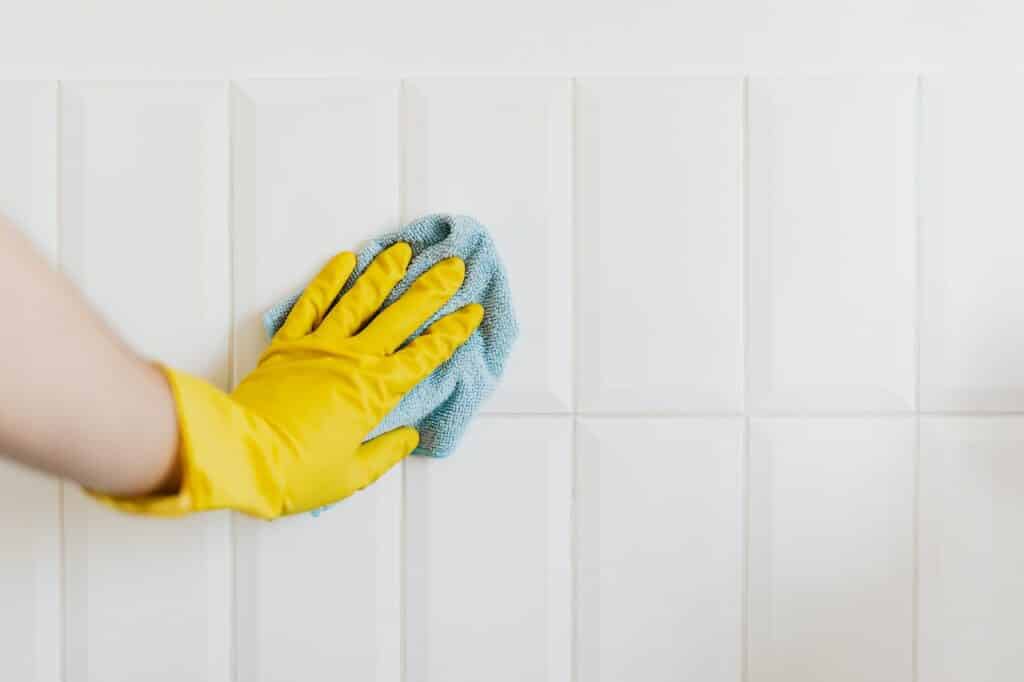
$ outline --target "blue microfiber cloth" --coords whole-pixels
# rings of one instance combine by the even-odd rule
[[[408,289],[414,280],[439,261],[454,256],[460,257],[467,264],[464,283],[452,299],[410,338],[418,336],[431,322],[472,302],[481,303],[485,312],[480,328],[449,359],[409,392],[369,435],[368,439],[402,426],[414,426],[420,434],[420,442],[413,454],[441,457],[451,454],[483,401],[492,393],[503,371],[507,357],[518,332],[507,276],[487,229],[470,217],[457,215],[430,215],[413,222],[401,230],[373,240],[359,252],[355,269],[342,290],[343,295],[377,255],[399,240],[411,244],[413,256],[406,275],[384,302],[389,305]],[[263,315],[263,325],[269,338],[276,333],[299,298],[298,293],[271,308]]]

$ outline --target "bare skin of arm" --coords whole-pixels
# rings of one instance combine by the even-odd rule
[[[178,426],[172,395],[162,372],[132,351],[102,320],[65,276],[54,270],[23,235],[0,215],[0,443],[0,456],[10,457],[30,467],[72,480],[99,493],[128,496],[174,490],[178,484]]]

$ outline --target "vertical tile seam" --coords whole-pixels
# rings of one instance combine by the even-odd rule
[[[915,78],[913,161],[914,240],[915,314],[915,411],[914,415],[915,437],[912,489],[912,535],[911,654],[911,681],[916,682],[919,676],[919,631],[920,567],[919,563],[920,533],[920,477],[921,455],[921,351],[923,308],[923,244],[922,187],[923,111],[923,75],[918,73]]]
[[[569,80],[570,114],[569,157],[570,191],[569,203],[572,250],[572,275],[569,294],[571,303],[570,342],[573,377],[571,403],[572,412],[570,432],[571,442],[570,480],[569,559],[569,635],[568,648],[570,681],[579,682],[579,670],[580,648],[579,644],[580,558],[581,547],[579,501],[581,491],[579,479],[580,463],[580,449],[578,444],[579,406],[581,391],[580,333],[582,309],[581,303],[582,245],[580,217],[579,150],[579,128],[578,77],[572,76]]]
[[[740,129],[741,143],[740,147],[741,161],[740,195],[741,237],[742,341],[743,351],[743,424],[742,523],[742,544],[740,638],[740,679],[744,682],[749,681],[749,576],[751,496],[750,455],[751,425],[750,408],[750,298],[749,179],[749,93],[750,79],[748,74],[742,77],[740,104],[741,108]]]
[[[235,269],[236,247],[235,222],[235,95],[235,81],[229,78],[225,83],[226,89],[227,143],[227,206],[229,307],[229,327],[227,355],[228,369],[228,388],[233,390],[236,380],[236,286]],[[238,617],[237,610],[238,596],[236,567],[237,563],[237,536],[235,518],[235,512],[226,511],[228,528],[227,539],[228,574],[230,578],[230,588],[228,592],[228,679],[237,682],[238,678],[237,662],[238,658]]]
[[[409,572],[408,565],[407,499],[408,493],[408,473],[407,458],[403,458],[400,468],[399,533],[398,579],[399,603],[399,652],[399,664],[398,677],[401,682],[408,680],[407,604],[408,600],[407,584]],[[406,217],[406,125],[406,77],[399,77],[397,85],[398,90],[396,100],[396,153],[397,157],[396,170],[396,208],[399,225],[403,225]]]
[[[570,115],[569,148],[569,172],[570,176],[569,191],[569,223],[572,253],[572,277],[570,283],[570,308],[572,316],[569,327],[572,375],[571,390],[571,412],[574,417],[579,415],[582,384],[580,351],[582,318],[582,228],[580,217],[581,192],[579,168],[579,104],[578,99],[579,79],[573,75],[569,80]]]
[[[67,682],[67,647],[68,641],[67,626],[67,536],[65,524],[65,493],[66,483],[62,480],[58,480],[58,503],[57,508],[59,535],[58,573],[59,577],[58,649],[59,653],[58,678],[63,682]],[[57,80],[55,91],[55,145],[54,149],[55,179],[55,248],[56,268],[64,274],[64,226],[62,206],[63,146],[63,80]]]
[[[923,270],[922,266],[923,254],[922,181],[921,175],[922,171],[923,125],[923,75],[917,74],[915,78],[914,107],[913,171],[914,255],[915,316],[914,322],[915,366],[915,411],[918,416],[922,412],[921,397],[921,349],[923,313]]]

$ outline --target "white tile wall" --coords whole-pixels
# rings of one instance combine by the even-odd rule
[[[747,184],[749,228],[750,382],[752,408],[775,411],[872,410],[909,410],[915,407],[915,80],[909,76],[754,79],[750,81],[747,113],[749,156]]]
[[[1024,421],[1020,417],[930,418],[922,420],[920,482],[920,680],[930,682],[950,682],[967,679],[988,682],[1019,678],[1024,667],[1024,652],[1020,645],[1019,617],[1024,607],[1024,547],[1020,541],[1024,512]]]
[[[120,516],[97,506],[77,490],[7,466],[0,467],[0,510],[10,521],[0,532],[0,679],[80,682],[148,679],[421,681],[687,679],[740,682],[1013,680],[1024,676],[1013,627],[1022,601],[1015,536],[1024,486],[1018,417],[1024,393],[1014,342],[1023,338],[1015,192],[1023,101],[1017,76],[873,76],[289,79],[227,82],[0,83],[0,209],[19,223],[137,348],[228,387],[252,367],[264,343],[258,317],[267,306],[301,286],[331,254],[427,211],[464,210],[492,226],[509,268],[524,328],[507,380],[453,460],[407,462],[370,489],[317,518],[301,516],[270,524],[221,513],[164,522]]]
[[[609,682],[620,680],[736,682],[741,673],[744,515],[744,427],[742,419],[587,419],[579,423],[579,591],[578,595],[579,679]]]
[[[580,239],[580,331],[576,346],[580,372],[580,405],[584,411],[738,411],[743,407],[742,256],[742,81],[738,79],[583,79],[577,87],[577,222]]]
[[[404,217],[409,220],[429,212],[471,213],[491,229],[509,272],[521,325],[521,337],[515,354],[510,359],[506,377],[487,409],[500,412],[562,412],[570,410],[572,398],[571,330],[572,326],[571,287],[572,278],[571,181],[572,121],[571,84],[565,79],[413,79],[404,84]]]
[[[914,548],[914,473],[916,429],[912,418],[878,418],[753,420],[751,425],[748,572],[748,605],[749,681],[754,682],[786,682],[889,680],[912,680]]]
[[[259,318],[269,304],[296,290],[337,251],[353,248],[361,240],[396,226],[398,207],[398,81],[315,80],[243,82],[233,91],[233,200],[235,327],[235,381],[251,370],[266,342]],[[397,468],[368,490],[316,519],[306,514],[274,524],[239,517],[236,526],[236,635],[238,680],[336,680],[339,671],[366,682],[397,682],[400,678],[400,532],[401,470]]]
[[[98,308],[134,346],[162,360],[227,388],[230,317],[229,137],[227,84],[66,84],[61,92],[61,264]],[[187,679],[226,680],[230,679],[231,596],[229,515],[221,512],[169,522],[126,516],[101,507],[69,484],[64,495],[65,663],[68,682],[140,679],[180,680]]]
[[[484,678],[498,682],[530,680],[553,682],[569,679],[571,606],[572,600],[571,569],[572,419],[567,417],[484,417],[475,425],[456,457],[437,462],[418,458],[406,464],[406,678],[410,682],[472,682]]]
[[[922,238],[921,401],[925,410],[1021,411],[1024,407],[1024,363],[1015,362],[1016,351],[1024,344],[1024,306],[1018,305],[1024,292],[1024,271],[1015,255],[1021,245],[1021,222],[1024,216],[1017,185],[1024,166],[1024,133],[1020,125],[1024,111],[1024,81],[1018,76],[927,77],[923,83],[921,186]]]

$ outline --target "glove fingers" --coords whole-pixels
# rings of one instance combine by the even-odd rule
[[[413,427],[401,427],[381,435],[361,445],[357,451],[356,458],[364,464],[365,469],[365,481],[361,487],[369,486],[415,449],[419,442],[419,434]]]
[[[451,356],[472,334],[479,326],[483,318],[484,310],[480,304],[472,303],[442,318],[429,327],[423,334],[393,356],[393,360],[401,367],[401,390],[406,392],[426,377]]]
[[[407,243],[398,242],[379,254],[327,316],[318,332],[331,338],[340,339],[351,337],[376,313],[392,289],[404,276],[412,255],[411,247]]]
[[[361,348],[370,353],[391,354],[457,292],[465,277],[465,264],[460,258],[448,258],[437,263],[415,281],[406,293],[384,310],[356,337]]]
[[[342,252],[333,257],[305,289],[292,309],[284,323],[275,335],[276,339],[291,340],[300,338],[308,334],[320,324],[330,306],[351,274],[356,264],[356,256],[350,252]]]

